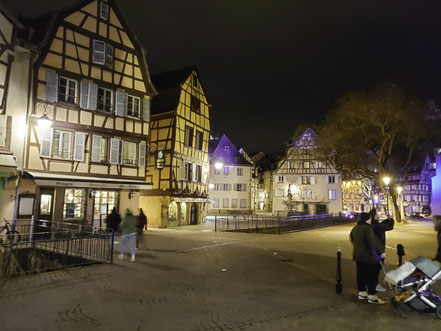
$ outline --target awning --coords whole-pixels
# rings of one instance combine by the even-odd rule
[[[183,197],[175,197],[172,199],[176,202],[208,202],[208,199],[206,198],[193,198],[187,197],[189,198]]]
[[[54,174],[48,173],[28,172],[33,178],[37,185],[42,186],[69,187],[104,189],[119,189],[142,190],[148,190],[152,189],[152,184],[137,180],[118,179],[94,177],[78,176]]]

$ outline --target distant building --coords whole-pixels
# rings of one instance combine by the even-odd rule
[[[209,175],[210,191],[209,196],[211,201],[208,212],[211,213],[251,213],[254,207],[254,203],[252,200],[253,176],[254,166],[251,160],[243,150],[238,150],[230,140],[224,134],[221,139],[217,141],[213,141],[213,145],[210,148],[210,171]]]
[[[404,211],[406,215],[410,215],[414,213],[425,213],[430,214],[430,209],[432,190],[431,178],[434,174],[435,164],[433,157],[427,156],[424,161],[424,163],[416,164],[409,167],[408,175],[408,179],[404,185],[401,195],[403,202]]]
[[[147,181],[153,183],[153,190],[144,192],[140,200],[140,207],[145,211],[150,227],[166,227],[200,223],[205,222],[208,196],[208,184],[207,180],[209,168],[208,143],[210,134],[210,106],[205,95],[200,76],[196,67],[187,67],[153,76],[152,80],[159,94],[153,98],[150,131],[149,154],[147,172]]]
[[[342,201],[341,174],[327,162],[320,159],[315,147],[314,140],[317,135],[313,130],[308,129],[293,142],[284,155],[277,163],[274,169],[266,171],[263,176],[266,182],[265,186],[269,189],[272,196],[272,213],[276,215],[299,214],[320,214],[337,213],[342,210]]]

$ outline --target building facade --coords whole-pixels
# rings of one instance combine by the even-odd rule
[[[24,169],[27,173],[21,178],[20,187],[19,218],[33,215],[41,219],[92,223],[96,226],[104,226],[104,219],[114,206],[122,214],[128,208],[137,213],[141,191],[152,188],[145,178],[147,144],[149,133],[150,103],[155,91],[149,77],[144,51],[130,30],[113,0],[86,0],[75,3],[72,7],[45,15],[31,24],[36,28],[31,38],[38,50],[38,56],[33,66],[32,95],[33,103],[26,132]],[[44,117],[50,119],[52,126],[47,128],[41,126],[39,120]]]
[[[227,213],[244,213],[248,214],[252,213],[254,206],[254,200],[252,200],[253,176],[253,170],[254,166],[234,145],[224,134],[220,140],[215,142],[210,151],[209,193],[210,201],[208,213],[212,214]]]
[[[342,204],[341,174],[325,161],[322,161],[317,154],[314,140],[317,135],[313,130],[307,129],[297,140],[293,142],[282,159],[277,164],[275,169],[266,178],[273,183],[268,185],[272,190],[272,213],[276,215],[317,214],[329,214],[342,212]]]
[[[25,28],[19,21],[0,4],[0,206],[0,219],[13,220],[18,203],[17,194],[17,187],[19,175],[23,170],[25,128],[27,121],[27,114],[30,108],[30,76],[33,60],[32,53],[25,43],[19,42],[18,34]]]
[[[140,201],[140,206],[147,215],[149,226],[156,227],[167,227],[191,224],[198,224],[205,221],[208,197],[208,184],[207,180],[209,167],[208,146],[210,131],[210,106],[205,95],[197,67],[189,67],[157,75],[152,77],[153,82],[159,94],[153,98],[152,110],[150,126],[151,138],[149,145],[149,158],[147,172],[147,181],[153,183],[153,190],[143,192]]]

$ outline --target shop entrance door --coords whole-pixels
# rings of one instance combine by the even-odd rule
[[[196,225],[197,223],[197,208],[195,203],[192,203],[191,208],[190,224],[192,225]]]
[[[54,188],[40,188],[39,204],[38,215],[38,220],[36,220],[35,225],[34,232],[39,234],[37,238],[42,239],[50,236],[52,225],[53,218],[54,192]]]

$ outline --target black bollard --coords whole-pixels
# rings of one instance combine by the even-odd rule
[[[404,247],[400,244],[398,244],[397,247],[397,253],[399,260],[399,261],[398,265],[401,266],[402,264],[402,256],[406,255],[405,254]]]
[[[342,286],[341,279],[342,281],[341,274],[341,249],[339,246],[337,249],[337,267],[336,280],[336,284],[335,289],[337,294],[342,294]]]

